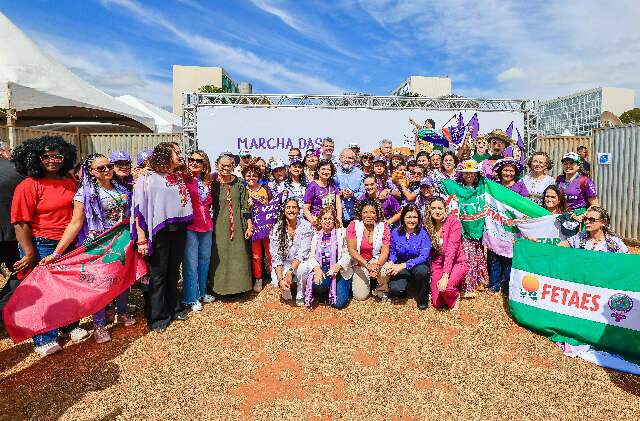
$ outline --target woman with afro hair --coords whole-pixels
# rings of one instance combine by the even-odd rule
[[[21,279],[42,259],[53,254],[55,258],[55,249],[72,217],[73,199],[77,187],[75,180],[68,174],[74,167],[77,155],[75,146],[68,143],[60,136],[44,136],[28,140],[14,150],[12,160],[18,172],[26,177],[16,188],[11,207],[11,221],[15,228],[21,259],[13,266]],[[58,328],[48,332],[34,336],[35,351],[42,355],[50,355],[61,350],[58,340]],[[78,327],[77,322],[60,329],[60,336],[69,336],[74,340],[80,340],[88,335],[87,331]]]

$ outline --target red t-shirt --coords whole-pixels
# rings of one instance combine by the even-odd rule
[[[361,257],[367,261],[371,260],[373,257],[373,244],[369,243],[365,235],[362,235],[362,241],[360,247],[360,253]],[[357,240],[357,237],[355,227],[355,221],[352,221],[347,227],[345,235],[347,240]],[[383,232],[382,245],[389,246],[391,241],[391,237],[389,228],[385,223]]]
[[[70,177],[62,179],[55,178],[42,178],[38,179],[31,177],[24,179],[16,188],[11,205],[11,223],[26,222],[30,223],[33,237],[40,237],[53,240],[60,240],[65,229],[71,220],[73,208],[73,198],[77,187],[75,181]]]

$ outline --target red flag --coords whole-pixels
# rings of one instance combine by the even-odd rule
[[[145,261],[134,249],[130,233],[129,221],[124,221],[103,234],[91,242],[68,253],[47,266],[37,265],[29,275],[20,283],[3,309],[3,319],[6,330],[13,341],[17,343],[36,335],[70,323],[92,314],[103,308],[135,282],[148,273]]]

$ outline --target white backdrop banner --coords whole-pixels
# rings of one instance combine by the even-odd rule
[[[409,122],[410,117],[421,124],[428,118],[435,120],[437,129],[455,125],[456,119],[449,121],[458,111],[433,111],[409,109],[384,110],[360,108],[327,109],[319,108],[249,108],[225,106],[221,107],[202,107],[197,112],[197,137],[198,147],[208,153],[213,161],[221,152],[230,152],[236,154],[242,149],[249,149],[253,154],[267,158],[272,156],[287,161],[287,151],[294,146],[303,150],[319,148],[324,138],[331,137],[335,142],[335,154],[352,143],[358,143],[363,151],[372,151],[379,146],[379,141],[386,138],[393,141],[393,147],[407,146],[413,148],[414,144],[413,127]],[[478,113],[481,134],[489,132],[497,128],[504,130],[514,121],[514,141],[517,128],[523,135],[524,115],[519,112],[501,111],[491,112],[483,111]],[[465,124],[471,119],[475,111],[467,110],[462,111]]]

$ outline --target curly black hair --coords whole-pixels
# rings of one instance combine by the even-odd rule
[[[64,156],[62,165],[58,173],[61,176],[65,176],[74,168],[77,158],[77,150],[75,146],[65,141],[63,137],[59,136],[43,136],[35,138],[29,139],[20,145],[13,151],[11,159],[15,166],[17,172],[24,176],[36,178],[40,178],[44,177],[44,170],[40,158],[45,152],[53,151],[57,151]]]
[[[364,200],[358,200],[356,203],[356,217],[358,220],[362,220],[362,211],[366,206],[370,206],[374,208],[376,213],[376,223],[384,221],[384,213],[379,201],[377,200],[367,198]]]

